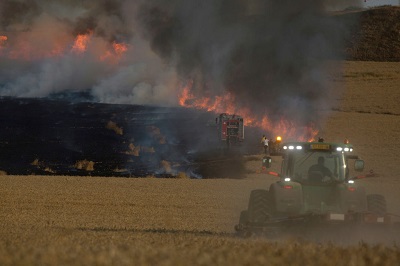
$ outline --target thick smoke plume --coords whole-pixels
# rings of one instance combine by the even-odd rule
[[[0,96],[39,97],[67,94],[71,92],[85,92],[99,102],[141,104],[178,105],[178,94],[189,80],[192,85],[192,93],[197,97],[214,97],[230,93],[237,108],[250,108],[260,119],[267,115],[272,122],[283,119],[296,121],[295,125],[305,125],[318,122],[316,111],[327,104],[334,93],[327,79],[326,61],[339,58],[346,27],[329,15],[326,11],[361,5],[359,1],[305,0],[294,1],[256,0],[249,1],[239,0],[173,0],[169,1],[151,0],[134,1],[120,0],[72,0],[19,0],[3,0],[0,4],[0,47]],[[85,47],[80,51],[76,46],[78,36],[87,36],[80,41]],[[123,44],[125,49],[116,49]]]

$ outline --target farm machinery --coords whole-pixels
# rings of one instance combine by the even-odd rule
[[[367,194],[364,187],[357,184],[356,177],[350,177],[350,161],[354,162],[354,170],[361,172],[364,168],[364,161],[352,154],[353,146],[348,143],[328,143],[319,141],[320,142],[294,142],[282,143],[282,161],[280,173],[270,171],[267,173],[278,177],[279,181],[272,183],[268,189],[258,189],[251,191],[247,210],[241,212],[239,222],[234,228],[238,233],[245,236],[257,233],[272,235],[293,230],[301,231],[305,228],[315,228],[319,225],[325,226],[329,224],[342,226],[343,225],[387,225],[391,223],[391,218],[386,209],[386,201],[383,195],[377,194]],[[263,160],[264,167],[268,170],[271,166],[272,157],[266,156]]]
[[[232,145],[238,145],[244,141],[244,121],[242,117],[238,115],[232,114],[222,113],[215,119],[216,121],[218,137],[219,140],[226,143],[229,148]]]

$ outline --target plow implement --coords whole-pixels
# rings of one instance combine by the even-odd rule
[[[400,243],[400,222],[393,222],[393,218],[400,217],[397,215],[388,213],[384,215],[378,215],[371,213],[350,213],[345,214],[339,213],[313,214],[308,214],[284,217],[276,217],[270,218],[262,222],[249,222],[244,224],[240,223],[235,226],[237,236],[242,237],[263,236],[271,239],[300,238],[316,241],[331,241],[343,243],[357,242],[361,241],[370,242]]]

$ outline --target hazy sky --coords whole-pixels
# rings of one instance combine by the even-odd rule
[[[366,0],[364,3],[364,7],[370,7],[384,5],[400,5],[399,0]]]

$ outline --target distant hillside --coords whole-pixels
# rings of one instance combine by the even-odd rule
[[[353,27],[350,33],[349,38],[346,43],[346,48],[345,53],[348,60],[373,61],[400,61],[400,7],[385,6],[378,8],[365,10],[360,12],[351,12],[338,15],[339,19],[354,19],[359,22],[358,24]]]

